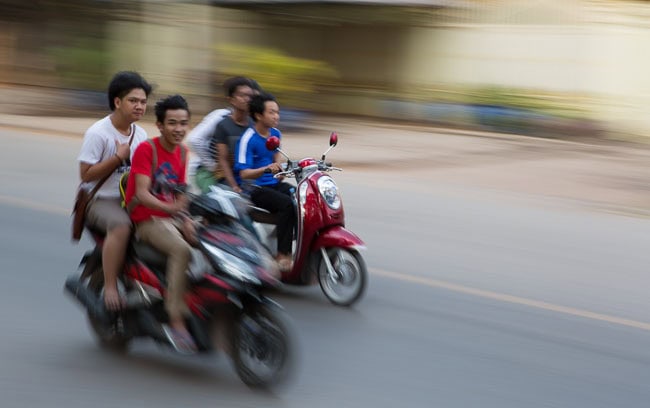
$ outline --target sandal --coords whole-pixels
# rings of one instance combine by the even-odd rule
[[[166,325],[163,325],[163,331],[170,345],[178,352],[182,354],[192,354],[196,353],[197,349],[196,345],[189,332],[174,329]]]

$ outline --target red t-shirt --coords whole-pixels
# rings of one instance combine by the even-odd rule
[[[157,155],[157,167],[152,174],[153,150],[151,144],[146,141],[139,144],[134,153],[128,178],[125,199],[127,205],[134,198],[136,186],[135,177],[137,173],[151,177],[151,193],[160,200],[166,202],[171,202],[175,201],[174,186],[185,183],[186,177],[186,164],[182,160],[181,146],[177,146],[171,154],[160,145],[160,136],[152,139],[156,147]],[[154,217],[171,217],[171,215],[163,211],[152,209],[139,204],[134,207],[130,215],[131,219],[136,223],[144,221]]]

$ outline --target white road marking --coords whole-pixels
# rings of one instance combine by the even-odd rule
[[[71,215],[72,209],[72,202],[70,208],[65,208],[39,202],[29,199],[15,197],[3,195],[0,194],[0,203],[9,205],[20,208],[26,208],[34,210],[53,214],[62,215]]]
[[[568,315],[594,320],[650,331],[650,323],[604,314],[589,311],[550,303],[496,292],[474,288],[453,283],[429,278],[382,270],[375,268],[368,268],[372,273],[389,278],[447,290],[468,295],[509,303],[521,305]]]

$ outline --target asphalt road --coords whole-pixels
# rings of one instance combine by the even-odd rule
[[[79,138],[61,138],[0,129],[0,176],[4,188],[0,192],[0,313],[3,331],[0,346],[0,407],[178,407],[399,407],[647,407],[650,394],[650,301],[648,297],[650,220],[581,209],[563,201],[427,181],[427,177],[400,184],[398,174],[367,170],[335,174],[344,197],[348,226],[368,242],[366,258],[372,276],[366,297],[352,310],[330,306],[317,287],[287,290],[275,297],[287,310],[296,327],[301,354],[296,380],[284,391],[274,395],[252,392],[240,383],[225,357],[183,359],[146,341],[137,342],[128,356],[118,357],[101,351],[95,344],[79,307],[62,293],[62,284],[90,243],[69,243],[69,211],[74,193]]]

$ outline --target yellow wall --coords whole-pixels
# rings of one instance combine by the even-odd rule
[[[612,128],[635,134],[650,133],[650,116],[646,107],[650,105],[650,23],[650,5],[623,1],[552,0],[541,2],[513,0],[487,3],[479,2],[466,23],[438,21],[416,27],[382,27],[358,25],[274,25],[257,13],[199,5],[143,3],[143,23],[113,23],[111,32],[117,68],[133,67],[152,77],[162,91],[204,93],[210,72],[218,70],[219,58],[215,50],[219,44],[234,44],[266,46],[280,49],[293,56],[323,60],[339,70],[342,83],[378,84],[395,90],[442,84],[469,86],[493,85],[591,96],[587,103],[594,116],[610,123]],[[368,94],[357,97],[347,97],[330,103],[342,112],[377,114],[378,108]]]

